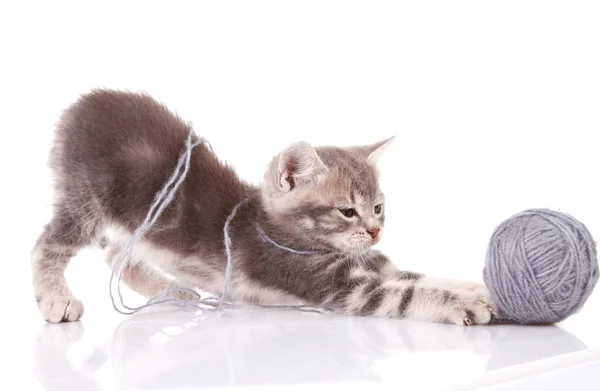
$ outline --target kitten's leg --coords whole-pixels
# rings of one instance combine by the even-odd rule
[[[482,295],[489,295],[489,292],[486,286],[480,283],[470,281],[455,279],[447,279],[429,276],[424,276],[420,282],[421,285],[426,286],[444,288],[454,290],[462,290],[471,292],[475,294]]]
[[[74,297],[68,287],[64,276],[64,272],[69,262],[79,249],[90,244],[97,230],[98,223],[91,220],[82,223],[71,215],[66,208],[57,208],[52,221],[45,227],[32,252],[31,264],[32,268],[34,290],[37,303],[43,318],[47,321],[54,323],[79,320],[83,313],[83,304]]]
[[[419,282],[425,277],[415,273],[401,273],[394,277],[381,276],[381,278],[361,278],[354,270],[350,270],[345,276],[339,276],[342,280],[337,282],[337,287],[326,300],[323,304],[325,308],[338,312],[366,316],[377,316],[402,318],[450,323],[462,325],[485,324],[491,320],[493,315],[493,305],[489,295],[482,294],[461,289],[424,285]]]
[[[123,272],[122,282],[131,289],[146,297],[152,297],[158,294],[168,287],[171,281],[164,275],[158,271],[153,269],[142,260],[134,260],[128,264]],[[112,268],[117,259],[121,249],[114,245],[108,243],[106,262]],[[187,291],[175,291],[168,296],[188,300],[194,299],[198,297]]]
[[[464,290],[481,294],[483,295],[488,294],[488,290],[483,284],[471,281],[439,278],[430,276],[425,276],[421,274],[408,271],[403,271],[399,269],[389,261],[382,267],[381,271],[384,275],[391,278],[395,277],[400,278],[404,276],[420,276],[419,281],[420,285],[433,287]]]

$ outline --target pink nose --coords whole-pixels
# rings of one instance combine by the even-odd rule
[[[367,231],[373,239],[375,239],[380,231],[380,229],[378,228],[374,228],[367,230]]]

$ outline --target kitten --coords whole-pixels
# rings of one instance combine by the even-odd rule
[[[223,292],[225,261],[223,227],[226,219],[237,204],[246,199],[231,223],[233,266],[227,300],[265,304],[308,304],[345,314],[417,319],[468,325],[488,323],[493,316],[491,301],[485,287],[474,283],[436,279],[411,272],[397,270],[383,254],[370,248],[380,240],[385,215],[384,196],[378,184],[377,160],[392,140],[387,140],[371,145],[345,148],[329,147],[314,148],[305,142],[294,143],[271,160],[260,188],[244,182],[204,144],[193,149],[189,172],[172,202],[133,253],[133,261],[125,270],[124,283],[145,296],[157,295],[174,277],[188,285],[217,294]],[[112,227],[116,237],[106,244],[109,266],[139,224],[143,221],[156,193],[168,179],[184,147],[190,126],[148,95],[107,90],[95,90],[83,96],[65,111],[59,123],[50,156],[50,165],[54,173],[55,195],[54,213],[33,249],[32,265],[35,294],[42,316],[49,322],[75,321],[81,317],[84,305],[71,294],[64,277],[64,269],[79,249],[101,241],[106,230]],[[281,248],[320,251],[310,254],[297,254]],[[258,229],[262,230],[273,243],[260,237]]]

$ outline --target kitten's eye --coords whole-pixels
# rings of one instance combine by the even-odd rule
[[[339,210],[345,217],[350,218],[354,217],[357,214],[355,209],[353,208],[340,208]]]
[[[375,206],[374,209],[375,214],[380,214],[382,211],[382,204],[379,204]]]

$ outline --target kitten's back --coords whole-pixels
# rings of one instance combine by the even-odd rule
[[[141,223],[157,192],[169,178],[183,149],[191,127],[166,107],[146,94],[106,90],[96,90],[83,96],[65,111],[57,128],[55,143],[51,153],[50,163],[55,175],[56,200],[60,208],[68,208],[75,218],[88,221],[89,225],[118,224],[132,231]],[[222,226],[232,207],[247,194],[248,186],[239,180],[233,170],[221,163],[205,145],[200,145],[193,151],[189,173],[173,202],[156,226],[163,234],[156,239],[166,244],[174,240],[180,248],[191,250],[198,235],[214,241],[219,241]],[[182,227],[189,227],[187,231],[179,230],[179,238],[169,234],[167,227]]]

